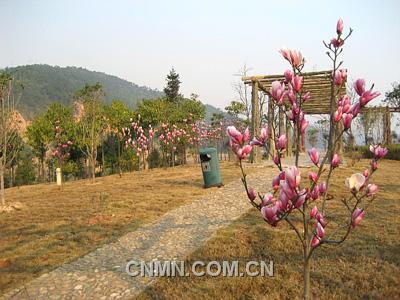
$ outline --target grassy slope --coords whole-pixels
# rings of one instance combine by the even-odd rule
[[[67,183],[62,191],[54,184],[26,186],[6,190],[7,201],[19,201],[26,205],[25,209],[8,214],[0,214],[0,291],[5,291],[69,261],[73,260],[118,237],[127,232],[134,230],[141,225],[155,220],[171,209],[189,203],[201,195],[210,192],[214,189],[202,189],[201,168],[197,165],[137,172],[124,174],[120,179],[118,175],[98,178],[95,184],[84,180]],[[238,178],[240,172],[233,163],[222,163],[221,172],[224,182],[227,183]]]
[[[187,258],[188,264],[197,260],[208,261],[239,260],[243,266],[247,260],[273,260],[275,265],[275,277],[244,277],[240,278],[212,277],[162,278],[140,295],[139,299],[266,299],[292,299],[300,298],[302,292],[301,251],[295,235],[285,224],[281,224],[276,228],[272,228],[264,222],[258,212],[253,211],[219,232],[210,242],[193,253]],[[319,250],[314,257],[312,272],[312,292],[317,299],[357,299],[362,298],[397,299],[400,294],[400,245],[399,241],[400,225],[400,188],[398,180],[400,176],[400,161],[383,161],[373,181],[381,187],[376,201],[371,207],[361,224],[344,244],[334,247],[324,247],[323,251]],[[336,192],[335,198],[329,202],[329,208],[340,217],[343,206],[336,201],[346,194],[343,183],[346,176],[367,166],[368,161],[364,160],[351,169],[340,168],[333,178],[333,188]],[[328,225],[326,233],[331,232]],[[308,173],[304,170],[303,175]]]

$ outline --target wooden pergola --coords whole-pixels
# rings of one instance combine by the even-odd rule
[[[291,131],[289,121],[285,116],[284,111],[287,107],[280,107],[278,120],[275,120],[274,108],[274,104],[270,96],[270,90],[272,82],[285,80],[283,75],[264,75],[262,76],[252,76],[242,77],[242,81],[247,85],[251,85],[252,91],[252,107],[251,132],[253,137],[259,135],[260,131],[261,121],[259,99],[259,92],[266,94],[268,99],[268,113],[267,118],[268,128],[270,129],[271,143],[274,141],[274,133],[271,126],[274,121],[278,126],[279,135],[285,133],[288,139],[287,155],[291,155],[292,141]],[[330,114],[331,78],[331,71],[313,72],[303,73],[303,90],[310,93],[311,97],[307,102],[303,104],[302,109],[305,114]],[[258,148],[253,151],[252,162],[258,162],[262,159]],[[339,96],[343,96],[346,92],[345,83],[339,91]],[[342,141],[339,146],[339,151],[343,148]],[[302,146],[304,146],[304,140],[302,137]],[[273,143],[269,148],[274,149]]]
[[[252,89],[252,102],[251,132],[252,137],[260,135],[261,120],[259,100],[259,91],[268,96],[268,106],[267,123],[270,130],[270,149],[274,149],[275,132],[272,129],[273,122],[279,126],[276,126],[279,134],[285,133],[288,139],[287,154],[289,157],[292,153],[292,137],[289,119],[285,118],[285,111],[288,107],[279,107],[278,118],[275,117],[275,109],[270,92],[272,82],[277,81],[283,81],[284,75],[263,75],[261,76],[250,76],[242,77],[242,81],[247,85],[250,85]],[[303,91],[310,92],[311,98],[301,107],[305,114],[330,114],[331,80],[331,71],[319,71],[317,72],[311,72],[303,73]],[[395,108],[391,107],[364,107],[360,113],[367,112],[371,110],[382,113],[384,144],[391,144],[391,113],[396,113],[400,112],[400,107]],[[260,150],[257,146],[253,151],[252,162],[259,162],[261,158]],[[346,95],[346,84],[343,84],[341,88],[338,92],[339,97]],[[339,145],[336,151],[341,152],[343,149],[343,139],[340,139]],[[304,135],[301,140],[301,148],[304,149]],[[339,134],[341,129],[338,125],[335,135]],[[341,127],[343,123],[339,123]]]

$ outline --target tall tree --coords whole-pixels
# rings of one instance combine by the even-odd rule
[[[231,101],[229,105],[225,107],[225,109],[229,115],[236,119],[237,119],[241,116],[239,115],[246,115],[246,111],[247,111],[246,105],[241,102],[235,101]]]
[[[248,75],[248,73],[251,69],[245,63],[241,69],[239,69],[238,73],[237,73],[233,75],[238,76],[241,78],[235,83],[234,82],[233,87],[237,95],[238,100],[244,105],[244,115],[245,115],[248,122],[249,122],[251,113],[251,92],[248,87],[241,79],[243,77],[249,76]],[[263,111],[262,107],[264,102],[260,102],[261,107],[260,111],[262,112]]]
[[[76,134],[78,147],[79,147],[86,157],[89,163],[89,173],[93,183],[95,180],[95,175],[97,156],[97,149],[100,144],[103,130],[103,122],[104,120],[102,115],[103,107],[102,103],[103,91],[100,83],[96,83],[95,85],[85,85],[85,87],[75,93],[75,98],[81,109],[77,116]]]
[[[393,87],[392,91],[386,93],[385,96],[386,96],[385,100],[382,101],[386,103],[390,106],[395,107],[400,107],[400,84],[398,83],[393,83],[392,86]]]
[[[167,84],[165,88],[164,89],[164,93],[165,93],[168,100],[172,102],[177,102],[180,95],[179,94],[179,90],[181,81],[179,79],[179,74],[172,68],[166,79]]]
[[[61,124],[63,130],[60,137],[61,139],[61,143],[65,143],[69,140],[74,140],[74,129],[72,109],[56,102],[51,104],[46,112],[39,116],[28,126],[27,131],[28,144],[32,147],[33,151],[39,162],[38,168],[39,170],[38,174],[41,181],[45,181],[45,168],[46,154],[50,147],[52,142],[54,142],[54,128],[57,122]]]
[[[15,108],[15,100],[13,92],[13,78],[8,73],[0,73],[0,199],[2,207],[6,205],[5,198],[4,174],[6,169],[18,152],[19,147],[15,147],[19,136],[18,133],[19,129],[18,120],[18,114]]]
[[[133,113],[129,107],[121,101],[117,100],[113,100],[111,105],[105,108],[105,115],[107,119],[108,129],[108,139],[105,139],[110,142],[111,146],[112,152],[116,154],[116,160],[119,174],[122,175],[121,158],[123,143],[123,136],[122,129],[129,126],[129,121]],[[103,144],[104,149],[104,143]]]

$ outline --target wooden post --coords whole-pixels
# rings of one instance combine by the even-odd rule
[[[251,137],[253,138],[260,135],[260,117],[259,104],[258,85],[258,81],[254,80],[252,82],[252,108],[251,129]],[[261,161],[261,157],[260,148],[258,147],[253,147],[252,155],[251,158],[251,162],[253,163],[257,163]]]
[[[284,132],[284,113],[283,108],[281,105],[279,108],[279,135],[282,135]]]
[[[267,117],[269,134],[269,141],[268,146],[270,153],[269,159],[273,160],[273,159],[275,152],[275,134],[273,128],[273,126],[274,110],[272,98],[269,95],[268,100],[268,113]]]
[[[286,117],[286,132],[287,142],[286,155],[289,156],[287,157],[292,156],[292,134],[291,130],[290,121],[288,117]]]
[[[343,135],[339,140],[337,144],[337,148],[336,150],[339,155],[342,155],[343,153],[344,148],[343,143]],[[340,132],[343,131],[343,123],[341,122],[339,122],[335,128],[334,137],[335,140],[338,135],[339,137]]]
[[[391,134],[391,117],[389,107],[386,107],[386,108],[383,114],[384,140],[384,144],[387,145],[392,143]]]

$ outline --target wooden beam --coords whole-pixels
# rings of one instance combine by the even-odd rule
[[[251,127],[251,134],[252,138],[253,138],[260,135],[260,115],[259,106],[260,108],[259,100],[259,96],[258,91],[259,85],[257,81],[253,81],[252,86],[252,106]],[[251,157],[251,162],[254,163],[259,163],[261,160],[261,155],[260,148],[258,147],[253,147],[253,149]]]

